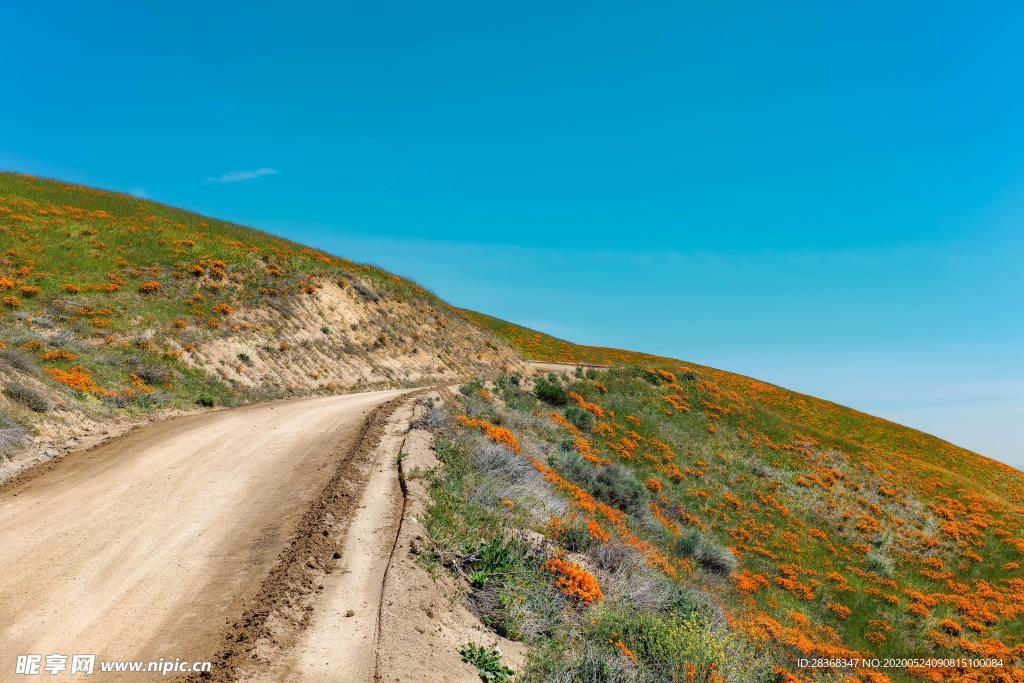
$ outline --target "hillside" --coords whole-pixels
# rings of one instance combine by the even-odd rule
[[[657,681],[930,680],[1024,681],[1024,473],[934,437],[830,402],[721,370],[633,351],[581,346],[475,312],[456,309],[407,279],[263,233],[134,197],[3,172],[0,191],[0,479],[117,428],[152,418],[283,397],[376,388],[462,384],[459,396],[440,388],[414,427],[428,432],[441,468],[416,474],[431,499],[421,514],[425,537],[414,539],[417,564],[461,587],[467,608],[498,636],[521,642],[527,652],[519,680]],[[836,664],[815,672],[797,667],[795,659],[859,657],[921,658],[909,668]],[[923,662],[929,658],[1000,658],[999,668]],[[570,364],[564,371],[536,372],[523,360]],[[489,652],[463,655],[498,672]]]
[[[547,479],[570,496],[572,516],[589,526],[595,540],[616,539],[639,549],[649,565],[716,601],[733,632],[760,651],[774,653],[776,665],[791,673],[793,657],[884,657],[997,658],[1020,667],[1024,651],[1024,540],[1022,525],[1024,473],[925,434],[847,408],[727,372],[640,353],[580,346],[474,312],[462,311],[467,318],[504,338],[531,360],[608,365],[613,369],[544,378],[527,393],[519,383],[500,382],[489,406],[469,397],[464,408],[470,416],[505,426],[523,448],[532,443],[537,457],[546,451]],[[1023,680],[1024,670],[922,666],[905,671],[880,668],[863,680],[918,678],[937,680]],[[539,426],[516,415],[524,408],[535,415],[550,413],[550,422]]]
[[[451,381],[517,364],[517,356],[489,334],[470,325],[432,294],[416,284],[375,267],[355,263],[257,231],[129,196],[4,172],[0,176],[0,426],[0,474],[20,463],[54,456],[77,438],[106,429],[112,421],[138,419],[142,416],[301,394]]]

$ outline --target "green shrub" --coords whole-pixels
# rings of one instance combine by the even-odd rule
[[[476,667],[482,681],[489,683],[504,683],[511,680],[515,672],[502,664],[500,651],[493,645],[488,648],[470,641],[459,650],[464,661]]]
[[[533,394],[525,392],[521,387],[521,379],[517,374],[503,376],[496,381],[496,390],[498,394],[510,409],[521,412],[532,412],[537,403],[537,399]]]
[[[865,556],[865,568],[884,577],[891,577],[894,571],[893,561],[890,557],[884,554],[879,549],[873,549]]]
[[[474,587],[479,588],[486,586],[493,577],[510,574],[520,568],[522,563],[522,550],[517,543],[499,538],[495,538],[488,542],[481,542],[474,548],[468,548],[463,561],[471,568],[470,579],[471,583]]]
[[[564,601],[559,591],[553,587],[550,575],[543,571],[540,555],[528,559],[526,566],[514,573],[495,577],[486,588],[472,590],[467,598],[467,604],[484,624],[503,637],[531,644],[535,644],[552,634],[563,622]]]
[[[630,470],[614,463],[597,469],[596,476],[591,493],[600,500],[611,506],[627,512],[638,512],[646,499],[645,489],[637,480]]]
[[[675,552],[680,555],[692,557],[705,571],[720,576],[731,576],[737,568],[737,561],[732,552],[698,530],[691,528],[675,540]]]
[[[565,406],[568,402],[568,396],[566,390],[558,383],[540,378],[535,382],[534,393],[540,400],[554,406]]]
[[[550,464],[563,476],[584,488],[602,502],[628,513],[641,510],[646,499],[645,489],[635,477],[631,470],[616,463],[596,467],[586,462],[574,451],[570,450],[573,446],[571,440],[563,445],[563,450],[551,457]]]
[[[593,543],[593,539],[583,521],[576,518],[560,527],[557,537],[557,541],[562,547],[571,552],[578,553],[584,553]]]
[[[766,661],[754,654],[746,643],[724,628],[716,628],[704,614],[692,613],[687,615],[665,614],[611,609],[601,613],[589,636],[598,642],[606,642],[611,650],[619,640],[635,654],[638,666],[648,674],[650,680],[665,681],[682,680],[688,663],[696,668],[698,681],[721,680],[711,675],[716,674],[728,681],[756,682],[772,680],[773,671]]]
[[[568,643],[552,639],[530,650],[526,667],[522,680],[527,681],[584,681],[588,683],[619,683],[623,681],[645,682],[649,680],[638,675],[637,668],[625,659],[620,653],[609,648],[607,643],[597,643],[587,640]]]
[[[724,577],[732,576],[737,567],[737,561],[735,555],[729,550],[716,543],[704,543],[694,557],[700,566],[709,572]]]
[[[571,406],[565,410],[565,416],[568,421],[584,432],[588,432],[592,429],[595,422],[595,416],[590,411],[584,410],[576,406]]]

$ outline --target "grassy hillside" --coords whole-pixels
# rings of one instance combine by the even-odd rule
[[[537,463],[555,470],[554,480],[571,499],[573,515],[624,543],[640,548],[648,563],[678,581],[709,593],[722,607],[736,633],[774,653],[780,666],[792,672],[796,656],[995,657],[1020,668],[1024,649],[1024,540],[1022,533],[1024,473],[928,435],[844,407],[730,373],[651,355],[576,345],[487,316],[465,311],[466,317],[504,337],[530,359],[557,362],[583,362],[615,366],[609,371],[553,379],[523,401],[521,389],[506,383],[493,404],[466,406],[471,416],[506,426],[522,443],[541,442]],[[913,677],[938,680],[1023,680],[1024,671],[1018,668],[945,670],[923,667],[912,671]],[[551,421],[539,429],[516,413],[524,411]],[[910,676],[906,672],[879,669],[896,681]]]
[[[55,440],[84,430],[114,414],[232,404],[240,401],[299,393],[417,383],[468,376],[516,359],[511,351],[468,323],[423,287],[377,268],[320,252],[261,232],[126,195],[17,174],[0,173],[0,440],[0,466],[34,435]]]

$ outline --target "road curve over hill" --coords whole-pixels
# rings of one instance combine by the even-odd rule
[[[18,654],[97,654],[97,660],[206,659],[222,641],[226,622],[255,591],[286,544],[305,511],[338,469],[338,462],[356,441],[365,417],[374,407],[403,393],[396,390],[283,401],[159,422],[93,449],[70,454],[47,470],[0,488],[0,680],[12,679]]]

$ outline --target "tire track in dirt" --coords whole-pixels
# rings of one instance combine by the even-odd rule
[[[190,680],[232,681],[237,680],[269,681],[318,679],[336,681],[357,680],[333,669],[329,674],[310,672],[311,666],[323,666],[322,662],[308,663],[320,655],[310,653],[308,628],[315,617],[314,605],[325,601],[323,590],[334,581],[331,576],[346,556],[368,551],[347,539],[357,507],[365,503],[368,471],[379,463],[379,447],[390,419],[399,408],[430,389],[424,389],[402,395],[378,406],[366,418],[357,437],[323,491],[307,510],[288,544],[254,596],[230,625],[223,637],[225,643],[215,656],[212,676],[193,676]],[[334,650],[343,658],[352,655],[343,648]],[[324,605],[317,604],[317,613],[323,610]]]

